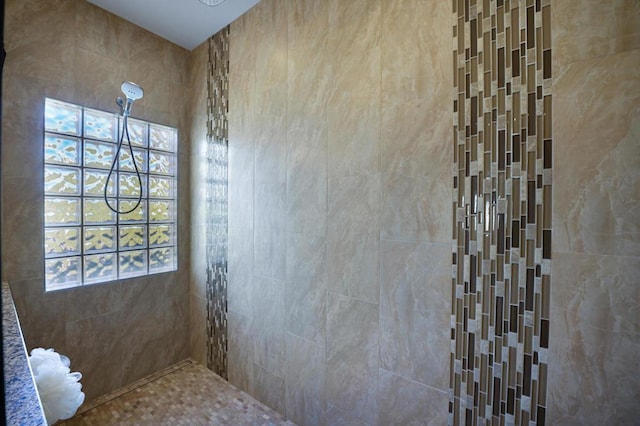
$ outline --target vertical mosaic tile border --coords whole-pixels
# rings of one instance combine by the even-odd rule
[[[513,424],[545,425],[551,272],[551,217],[552,153],[550,0],[452,0],[454,93],[453,97],[454,155],[452,212],[453,228],[452,261],[452,295],[449,425]]]
[[[208,90],[207,121],[207,163],[206,202],[207,214],[206,225],[207,241],[206,245],[207,267],[207,367],[227,380],[227,289],[228,211],[228,93],[229,59],[229,25],[209,39],[209,53],[207,86]]]

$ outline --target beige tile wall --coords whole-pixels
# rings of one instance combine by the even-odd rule
[[[229,187],[229,380],[301,424],[406,424],[411,421],[439,424],[446,422],[447,408],[450,296],[450,165],[451,161],[450,60],[450,2],[414,0],[388,2],[377,0],[264,0],[232,24],[230,36]]]
[[[189,337],[189,352],[191,357],[203,365],[207,366],[207,305],[206,284],[207,280],[206,249],[206,186],[195,184],[190,189],[191,208],[190,215],[191,224],[190,235],[191,270],[189,290],[189,324],[190,328]],[[201,182],[207,175],[206,161],[207,155],[206,143],[207,139],[207,77],[208,43],[203,43],[191,52],[189,56],[189,91],[188,116],[191,139],[190,168],[189,172],[192,182]]]
[[[634,370],[640,347],[639,329],[640,275],[640,119],[640,3],[634,0],[554,1],[552,6],[554,82],[554,142],[553,283],[552,287],[548,398],[550,402],[548,418],[550,424],[635,424],[640,414],[640,375]]]
[[[442,407],[444,383],[434,367],[441,364],[437,329],[447,312],[438,313],[438,306],[450,307],[448,289],[437,284],[450,273],[440,268],[448,251],[439,245],[451,235],[444,202],[450,195],[443,177],[449,174],[450,107],[447,103],[450,78],[446,52],[450,45],[450,29],[438,25],[447,20],[448,6],[429,2],[285,2],[264,1],[231,28],[230,265],[230,380],[255,394],[266,393],[260,386],[273,385],[272,394],[282,397],[282,374],[286,415],[303,424],[344,421],[379,423],[406,422],[419,415],[417,407]],[[631,422],[639,394],[638,378],[622,369],[638,351],[637,322],[638,176],[638,91],[639,3],[621,0],[610,3],[592,1],[552,2],[554,112],[553,279],[547,418],[553,423]],[[411,306],[425,285],[434,289],[423,296],[431,305]],[[435,266],[414,261],[429,256]],[[388,415],[393,412],[408,416],[401,421]],[[412,397],[390,398],[405,391]],[[263,307],[265,299],[278,302]]]
[[[186,100],[184,88],[190,84],[187,73],[188,52],[84,1],[65,1],[10,0],[5,3],[5,46],[7,54],[3,77],[2,210],[2,277],[11,283],[28,348],[52,347],[70,357],[73,370],[83,372],[83,390],[89,400],[187,357],[188,349],[189,214],[189,139],[186,124]],[[133,115],[143,119],[179,127],[179,271],[44,294],[43,227],[43,126],[44,96],[52,97],[110,111],[117,111],[115,100],[122,80],[132,80],[143,86],[146,96],[134,106]]]

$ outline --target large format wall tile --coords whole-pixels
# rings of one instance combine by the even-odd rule
[[[554,177],[557,188],[554,192],[554,250],[564,251],[631,256],[640,256],[640,215],[635,211],[640,200],[640,108],[640,67],[640,49],[631,51],[583,61],[560,68],[553,87],[558,95],[554,102],[554,113],[563,119],[553,127],[556,143],[554,163],[568,167],[559,167]]]
[[[253,387],[253,375],[254,371],[253,356],[253,337],[251,319],[247,316],[229,309],[227,319],[228,351],[227,355],[228,359],[228,380],[235,386],[246,392],[250,392]]]
[[[317,344],[324,345],[326,325],[326,308],[327,274],[326,270],[327,252],[327,246],[325,237],[307,236],[303,234],[289,233],[287,241],[287,275],[285,287],[285,327],[288,332]]]
[[[442,179],[422,176],[410,177],[394,173],[382,174],[381,209],[381,238],[390,240],[407,241],[426,241],[443,243],[450,240],[451,232],[451,219],[443,212],[450,208],[451,192],[450,185]]]
[[[3,108],[2,157],[2,176],[6,178],[11,177],[34,177],[42,175],[44,167],[43,151],[41,145],[27,142],[39,140],[42,136],[42,130],[44,126],[44,106],[41,101],[43,89],[47,96],[60,99],[66,93],[73,92],[71,83],[65,86],[56,84],[50,86],[39,78],[23,77],[10,84],[3,84]],[[13,62],[9,59],[3,71],[4,81],[10,81],[12,72],[6,68]],[[20,69],[14,69],[13,73],[19,73]],[[21,161],[14,161],[17,157]]]
[[[254,379],[253,388],[251,393],[255,395],[257,399],[273,409],[281,413],[285,413],[285,382],[283,377],[275,375],[258,365],[254,365]]]
[[[299,37],[289,35],[289,47],[287,77],[287,190],[289,230],[295,232],[302,232],[313,235],[324,235],[326,231],[327,169],[327,155],[326,94],[330,80],[325,52],[326,44],[326,36],[308,36],[302,27],[314,28],[318,26],[326,29],[326,12],[320,2],[312,7],[309,3],[297,2],[299,7],[289,11],[289,22],[288,27],[292,33],[300,32]]]
[[[39,44],[44,40],[57,38],[60,45],[70,46],[75,42],[75,22],[76,4],[63,0],[56,0],[52,2],[44,3],[38,0],[29,0],[25,1],[5,1],[5,29],[4,46],[7,52],[21,46]]]
[[[597,0],[579,0],[575,1],[554,1],[551,17],[552,27],[552,39],[554,55],[554,65],[559,67],[579,61],[640,48],[640,3],[633,0],[611,0],[604,2]]]
[[[227,286],[228,308],[250,316],[252,305],[252,288],[254,257],[254,219],[255,203],[254,199],[255,153],[255,134],[250,127],[249,120],[253,117],[251,104],[247,99],[252,98],[254,85],[250,73],[236,73],[230,68],[230,124],[229,133],[228,204],[228,237],[229,241],[228,262],[228,282],[233,284]],[[237,49],[230,49],[230,61],[243,59],[255,64],[254,56],[246,54],[249,49],[237,53],[245,55],[239,57],[235,55]],[[245,33],[230,30],[230,44],[235,42],[234,34],[240,35]],[[240,22],[244,22],[245,18],[241,18]]]
[[[328,102],[328,160],[329,176],[380,173],[380,133],[379,124],[381,117],[381,87],[380,83],[381,75],[380,31],[381,10],[380,1],[359,0],[355,1],[336,0],[329,2],[329,63],[331,67],[332,84],[327,94]]]
[[[83,104],[89,106],[103,110],[117,112],[117,107],[114,96],[118,96],[118,89],[124,80],[134,80],[128,67],[118,58],[103,56],[81,48],[76,48],[74,58],[74,62],[66,65],[78,69],[82,69],[83,73],[72,73],[73,81],[76,88],[76,93],[82,94]],[[136,105],[136,116],[139,116],[139,106],[149,107],[149,94]],[[140,85],[144,85],[145,79],[137,79]],[[152,93],[151,88],[147,84],[147,92]],[[112,96],[105,96],[106,92]],[[87,79],[88,74],[91,78]]]
[[[125,295],[122,282],[121,281],[110,285],[99,285],[83,286],[78,288],[73,291],[65,291],[61,293],[65,295],[65,308],[64,313],[66,321],[75,321],[89,318],[96,315],[100,315],[122,309],[126,301],[123,296]]]
[[[451,44],[451,2],[442,1],[402,0],[400,1],[382,1],[382,39],[381,43],[382,59],[382,105],[389,106],[431,97],[435,93],[442,91],[449,92],[451,87],[451,54],[449,48]]]
[[[381,112],[379,102],[379,92],[369,96],[342,91],[338,91],[329,103],[327,138],[328,136],[328,173],[331,178],[364,174],[370,175],[380,173],[380,132],[379,125],[381,118]]]
[[[252,226],[242,232],[235,232],[238,228],[230,226],[232,221],[230,219],[229,234],[228,280],[234,284],[227,288],[228,309],[247,315],[250,315],[253,304],[253,257],[254,253],[253,230]]]
[[[446,415],[440,407],[446,405],[448,400],[447,393],[394,374],[380,368],[378,387],[378,414],[376,424],[388,426],[421,425],[431,426],[442,425],[446,423]]]
[[[305,425],[326,425],[325,378],[326,371],[324,347],[289,334],[286,337],[286,362],[288,367],[285,376],[285,397],[287,417],[298,424]]]
[[[620,332],[602,329],[596,324],[590,323],[584,315],[577,315],[573,307],[569,306],[567,310],[557,309],[552,312],[554,323],[551,333],[550,359],[548,375],[548,393],[546,398],[549,406],[549,417],[556,424],[578,424],[587,426],[608,424],[627,425],[636,424],[638,417],[638,407],[637,402],[640,398],[640,375],[629,371],[629,366],[637,365],[637,355],[640,351],[640,340],[637,333],[624,331]]]
[[[450,91],[443,91],[436,96],[395,105],[383,106],[381,130],[381,159],[383,172],[397,174],[409,177],[428,176],[444,179],[449,175],[451,168],[450,160],[452,155],[452,149],[450,141],[452,137],[449,106],[450,100]]]
[[[440,266],[449,262],[451,255],[449,246],[445,244],[440,245],[392,242],[383,241],[381,253],[380,350],[381,368],[407,378],[441,390],[448,386],[448,371],[441,367],[448,363],[448,354],[444,351],[436,351],[431,348],[445,348],[450,338],[450,307],[442,302],[451,298],[449,282],[451,273]]]
[[[295,232],[318,236],[326,234],[327,220],[327,167],[326,126],[322,126],[304,131],[295,131],[290,129],[287,136],[289,146],[287,158],[287,216],[289,232]]]
[[[307,128],[312,123],[321,123],[326,118],[328,95],[333,85],[330,64],[330,53],[328,49],[328,2],[313,2],[302,0],[291,0],[288,5],[287,27],[288,31],[287,78],[287,96],[288,126],[290,131],[294,131]],[[295,142],[290,139],[289,143]]]
[[[254,105],[257,111],[273,110],[273,115],[268,117],[257,114],[253,124],[256,136],[255,141],[255,177],[256,183],[264,184],[268,183],[277,184],[286,184],[287,139],[286,90],[282,86],[273,89],[259,92]]]
[[[125,355],[121,357],[123,376],[132,381],[137,380],[164,368],[166,361],[156,354],[165,353],[167,357],[175,356],[178,351],[173,348],[171,337],[167,331],[169,300],[163,290],[163,282],[152,277],[125,286],[124,293],[125,302],[120,313],[122,321],[122,333],[121,344],[128,349]],[[167,351],[166,346],[172,347],[172,352]],[[144,335],[145,339],[140,339],[139,335]]]
[[[255,209],[257,213],[254,217],[254,274],[284,280],[285,274],[286,251],[285,247],[287,235],[286,230],[287,226],[286,215],[286,183],[276,181],[267,181],[255,184]]]
[[[28,280],[17,280],[11,282],[11,289],[16,305],[16,309],[20,316],[20,322],[25,342],[29,342],[28,351],[35,347],[51,348],[64,344],[66,338],[65,305],[65,293],[61,292],[45,293],[42,277]]]
[[[557,309],[557,314],[564,315],[569,327],[578,327],[582,324],[587,324],[591,327],[617,333],[640,334],[640,288],[638,284],[638,271],[640,271],[640,257],[590,255],[555,252],[555,257],[558,261],[554,266],[554,284],[550,293],[551,309]]]
[[[330,402],[327,403],[326,419],[326,423],[331,425],[352,426],[368,426],[372,424],[356,416],[356,413],[354,413],[350,410],[346,409],[344,410],[339,408]]]
[[[20,77],[28,77],[37,78],[47,85],[50,84],[55,84],[67,86],[75,84],[74,73],[69,72],[69,67],[75,65],[77,50],[69,49],[67,45],[63,45],[58,41],[49,40],[33,45],[23,45],[7,52],[7,62],[5,66],[5,71],[10,75],[14,72],[18,73]]]
[[[379,204],[380,200],[380,175],[363,175],[358,176],[330,179],[329,204],[328,215],[329,225],[327,233],[327,269],[329,290],[345,295],[370,301],[377,303],[379,298],[379,276],[380,242],[379,236],[380,222]]]
[[[381,88],[381,68],[380,57],[382,6],[380,0],[332,0],[328,2],[328,14],[329,24],[328,41],[331,54],[330,61],[334,83],[334,89],[331,94],[339,99],[341,93],[346,92],[370,99],[379,105],[379,95]]]
[[[379,359],[378,352],[379,344],[378,305],[335,294],[329,292],[327,318],[326,369],[326,391],[327,403],[332,405],[367,423],[373,423],[377,405],[377,386]]]
[[[206,186],[198,185],[191,188],[190,195],[192,199],[190,213],[190,217],[193,228],[200,230],[202,232],[194,232],[190,239],[191,248],[194,253],[205,253],[207,232],[206,234],[207,196]],[[189,291],[199,298],[206,298],[207,260],[206,256],[200,255],[194,256],[190,260],[190,264],[192,268],[190,275],[190,284]],[[206,171],[207,163],[206,153],[199,156],[192,156],[192,163],[191,172],[195,181],[198,181],[200,176],[206,176]],[[197,145],[196,149],[201,149]],[[205,136],[201,139],[206,140]]]
[[[190,57],[190,81],[194,82],[191,88],[191,97],[193,101],[190,105],[190,115],[195,117],[190,124],[190,135],[191,139],[189,176],[191,181],[198,182],[207,174],[207,158],[206,145],[207,115],[202,111],[206,111],[207,99],[207,80],[204,76],[206,72],[207,60],[209,52],[208,44],[203,44],[194,50]],[[191,256],[189,260],[189,279],[188,294],[206,300],[207,264],[206,256],[201,255],[206,252],[206,234],[205,230],[207,198],[205,185],[190,185],[189,189],[190,207],[190,229],[188,230]],[[189,347],[200,354],[204,353],[204,348]],[[192,324],[194,330],[201,330],[202,324]],[[198,344],[204,344],[203,340],[197,340]],[[190,321],[197,317],[189,317]]]
[[[449,303],[449,286],[425,299],[420,286],[450,280],[451,197],[450,34],[448,2],[357,0],[264,0],[231,25],[229,136],[230,161],[229,228],[229,308],[234,315],[242,314],[229,335],[230,379],[271,405],[283,407],[287,416],[302,425],[385,424],[389,415],[379,422],[377,405],[405,382],[378,387],[381,352],[393,367],[441,389],[433,390],[410,380],[407,389],[419,389],[404,402],[411,407],[401,419],[421,423],[421,404],[427,403],[435,423],[446,417],[446,371],[448,364],[449,316],[446,309],[440,339],[429,337],[427,347],[419,344],[433,330],[428,320]],[[415,255],[408,268],[395,252],[382,254],[380,238],[422,247],[422,242],[447,243],[423,269]],[[387,334],[399,333],[396,340],[388,335],[388,348],[381,348],[381,293],[387,297]],[[285,271],[283,297],[284,322],[281,326],[276,299],[282,266]],[[409,287],[418,302],[390,296],[397,287]],[[389,288],[382,290],[380,274],[388,278]],[[277,401],[283,377],[284,403]],[[274,393],[265,394],[265,385],[274,385]],[[402,404],[396,399],[384,408]],[[250,352],[253,364],[243,359]],[[427,249],[415,253],[432,256]]]
[[[149,278],[150,281],[162,286],[163,290],[161,306],[163,304],[166,324],[166,332],[163,338],[166,342],[165,347],[172,349],[170,359],[175,359],[182,360],[189,357],[189,343],[190,335],[183,330],[189,329],[189,296],[189,280],[184,278],[184,274],[188,276],[188,273],[182,273],[176,286],[174,279],[171,275],[158,275]]]
[[[78,7],[76,12],[75,33],[74,35],[77,41],[79,47],[93,52],[99,55],[110,57],[117,57],[130,59],[133,52],[137,53],[133,57],[138,60],[143,60],[137,54],[138,47],[129,43],[136,30],[125,21],[101,8],[93,7],[91,5],[82,3]]]
[[[285,298],[284,291],[285,285],[284,281],[254,276],[254,305],[252,309],[253,317],[252,331],[254,334],[253,345],[254,363],[271,374],[281,378],[284,377],[285,333]]]
[[[78,371],[82,373],[82,389],[86,396],[87,401],[105,394],[122,386],[125,382],[123,356],[131,348],[123,343],[123,328],[125,324],[122,311],[113,311],[104,314],[66,323],[66,340],[64,345],[55,347],[56,350],[68,356],[72,362],[73,371]]]
[[[288,39],[287,22],[288,18],[287,9],[275,2],[259,2],[252,12],[256,45],[249,50],[255,51],[257,69],[262,71],[256,75],[257,82],[256,87],[259,91],[277,89],[282,91],[286,97],[286,85],[287,73],[287,47]],[[285,107],[284,103],[280,105],[274,104],[271,108]]]
[[[627,367],[633,364],[639,350],[640,316],[637,309],[640,304],[640,291],[637,284],[637,272],[640,268],[640,258],[562,253],[554,252],[554,283],[551,293],[551,315],[556,325],[550,329],[549,370],[548,379],[549,416],[556,422],[591,425],[604,424],[632,424],[637,417],[637,406],[633,401],[640,399],[640,380],[636,374],[629,374]]]
[[[10,282],[16,280],[44,277],[44,247],[43,242],[44,234],[42,230],[44,191],[41,178],[31,177],[29,178],[12,178],[2,179],[3,193],[2,230],[3,234],[2,249],[2,277]]]
[[[554,261],[552,286],[547,285],[545,298],[550,300],[550,311],[542,313],[553,320],[549,330],[549,352],[539,354],[548,359],[548,371],[539,370],[540,381],[547,375],[548,389],[546,396],[549,421],[555,424],[636,424],[638,416],[637,402],[640,398],[640,379],[627,368],[635,363],[638,351],[639,297],[637,274],[640,269],[640,223],[636,212],[640,194],[640,150],[638,144],[640,137],[640,93],[638,67],[640,60],[640,4],[634,1],[618,0],[603,2],[582,0],[573,2],[553,2],[552,25],[554,88],[554,184],[553,203]]]
[[[189,303],[190,310],[189,315],[189,323],[190,327],[189,338],[189,356],[204,366],[207,362],[207,307],[206,298],[197,296],[190,292]]]

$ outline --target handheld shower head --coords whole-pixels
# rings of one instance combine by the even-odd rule
[[[110,210],[118,214],[127,214],[132,212],[138,208],[142,201],[143,188],[142,179],[136,160],[136,156],[134,153],[129,133],[128,122],[128,118],[131,112],[132,104],[143,97],[143,89],[138,85],[129,81],[124,81],[121,86],[121,90],[125,96],[125,99],[119,96],[116,99],[116,103],[120,106],[122,117],[122,130],[119,134],[119,139],[114,157],[104,187],[103,199],[105,203]],[[120,157],[120,153],[123,145],[125,136],[126,136],[131,160],[133,164],[139,185],[139,189],[137,202],[133,208],[123,211],[118,208],[111,205],[107,195],[108,194],[109,182],[113,174]]]
[[[116,101],[122,108],[122,114],[127,116],[130,115],[131,109],[133,102],[142,98],[144,93],[142,87],[132,82],[126,81],[121,84],[121,89],[126,98],[126,103],[122,98],[118,97]]]
[[[128,100],[134,101],[143,98],[143,88],[138,85],[132,82],[126,81],[121,84],[121,90]]]

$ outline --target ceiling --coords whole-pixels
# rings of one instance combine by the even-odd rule
[[[86,0],[141,27],[189,50],[193,49],[255,5],[260,0],[227,0],[217,6],[206,6],[198,0]]]

